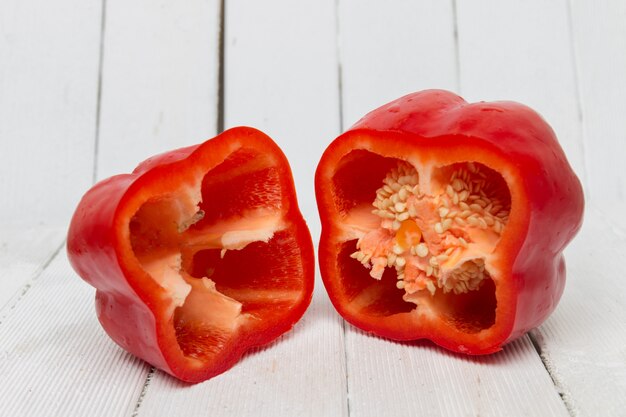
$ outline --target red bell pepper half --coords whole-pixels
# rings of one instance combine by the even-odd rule
[[[483,355],[500,350],[503,345],[542,323],[555,308],[565,286],[565,267],[562,251],[581,226],[584,202],[580,183],[572,170],[550,126],[532,109],[514,102],[469,103],[447,91],[431,90],[407,95],[369,113],[327,148],[317,168],[316,191],[322,227],[319,255],[322,278],[334,306],[347,321],[364,330],[395,340],[428,339],[452,351]]]
[[[300,319],[310,302],[314,283],[314,257],[310,235],[298,208],[291,172],[285,156],[271,139],[256,129],[241,127],[229,130],[199,145],[172,151],[146,160],[131,173],[112,177],[96,184],[81,200],[70,225],[67,247],[70,261],[77,273],[96,289],[96,309],[99,320],[110,337],[126,350],[183,381],[198,382],[228,370],[249,348],[270,342],[288,330]]]

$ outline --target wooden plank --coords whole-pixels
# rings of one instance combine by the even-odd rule
[[[602,212],[591,207],[587,210],[585,223],[579,235],[567,250],[568,279],[563,297],[555,313],[537,330],[532,333],[541,351],[543,357],[573,415],[582,416],[622,416],[626,407],[626,364],[624,347],[626,343],[626,308],[623,303],[626,290],[623,266],[626,261],[626,229],[621,228]]]
[[[97,95],[101,10],[101,0],[63,0],[52,2],[41,0],[3,0],[0,4],[0,187],[2,194],[0,209],[0,224],[55,225],[65,224],[85,188],[91,183],[92,175]]]
[[[13,416],[32,416],[53,415],[76,416],[127,416],[133,411],[149,367],[118,347],[105,335],[96,318],[93,299],[93,289],[74,275],[65,256],[62,252],[56,257],[38,280],[15,307],[5,315],[0,326],[0,391],[0,415]]]
[[[394,1],[392,8],[389,3],[372,0],[339,0],[339,35],[342,76],[344,128],[349,127],[368,112],[403,95],[424,89],[439,88],[458,91],[456,45],[455,47],[453,2],[432,0],[417,2],[409,0]]]
[[[623,147],[613,132],[621,131],[615,121],[623,104],[616,93],[623,82],[619,76],[625,62],[617,52],[623,50],[623,5],[583,5],[579,2],[573,3],[573,27],[568,20],[568,5],[564,2],[527,2],[514,4],[499,2],[460,3],[459,22],[461,53],[462,84],[477,100],[479,92],[492,87],[495,96],[519,99],[536,108],[553,124],[575,169],[580,174],[584,173],[579,110],[574,108],[577,101],[576,68],[571,57],[572,27],[577,48],[585,132],[587,143],[594,137],[617,144],[609,146],[587,146],[585,156],[588,160],[588,195],[607,200],[622,199],[622,176],[614,170],[621,162],[615,159]],[[618,239],[619,232],[602,224],[598,214],[589,209],[583,231],[567,252],[569,277],[565,293],[559,307],[551,318],[532,334],[570,412],[574,415],[618,415],[623,412],[626,374],[623,358],[625,312],[619,300],[625,292],[618,267],[620,250],[624,252],[623,236]],[[613,60],[611,65],[596,65],[608,59]],[[612,191],[602,196],[602,190],[610,186]],[[478,27],[474,25],[478,18],[484,18]]]
[[[215,134],[217,112],[218,0],[189,2],[175,6],[167,1],[156,6],[149,2],[107,2],[104,74],[98,173],[100,177],[132,169],[137,162],[153,153],[199,141]],[[134,411],[150,366],[121,350],[105,335],[97,321],[93,305],[93,289],[80,281],[71,270],[62,253],[17,303],[2,311],[0,373],[8,383],[0,383],[0,397],[9,399],[0,406],[2,415],[129,415]],[[77,183],[83,193],[92,179],[97,70],[91,84],[94,97],[89,154],[78,161],[62,161],[71,167],[80,166],[81,161],[88,161],[88,175],[83,175],[86,184]],[[87,54],[74,47],[72,57],[82,62]],[[44,156],[64,155],[65,149],[53,149]],[[48,17],[56,25],[71,27],[76,25]],[[66,134],[74,139],[81,136],[72,131]],[[74,12],[68,14],[79,19],[81,14]],[[85,112],[86,105],[81,103],[79,112]],[[2,269],[3,273],[12,273],[10,269]],[[72,125],[67,119],[61,122]],[[54,171],[44,166],[46,172]],[[95,52],[98,56],[98,41]]]
[[[302,209],[316,237],[319,232],[313,189],[313,175],[318,157],[328,141],[338,134],[339,127],[334,4],[333,0],[292,2],[285,0],[266,2],[237,0],[226,2],[225,69],[225,126],[250,125],[263,130],[276,140],[289,158],[294,174]],[[292,331],[267,347],[249,354],[231,370],[207,382],[182,389],[180,383],[160,372],[156,372],[146,391],[138,411],[140,416],[181,414],[190,415],[218,414],[222,416],[347,415],[346,382],[341,322],[318,284],[312,306]]]
[[[350,402],[350,415],[356,417],[391,415],[448,416],[476,415],[485,416],[569,416],[527,335],[507,346],[503,351],[493,355],[473,357],[450,353],[424,341],[412,344],[397,343],[371,336],[350,327],[347,333],[348,366]]]
[[[107,1],[103,67],[101,115],[97,161],[97,177],[101,179],[117,173],[129,172],[140,162],[150,156],[172,149],[197,143],[214,136],[216,132],[218,77],[219,0],[198,0],[179,2],[160,0],[156,2],[149,0],[119,1]]]
[[[492,0],[458,1],[458,22],[461,90],[466,99],[471,101],[508,100],[519,101],[537,110],[553,127],[574,169],[584,182],[585,170],[579,104],[568,20],[567,0],[546,2],[537,0],[524,2]]]
[[[65,236],[65,230],[57,227],[50,227],[28,228],[2,226],[0,230],[0,311],[15,305],[23,294],[34,282],[42,272],[55,254],[62,249],[63,240]],[[1,322],[2,314],[0,315]]]
[[[571,7],[573,39],[575,47],[582,105],[586,157],[588,169],[589,186],[588,197],[599,203],[621,201],[626,201],[626,172],[623,168],[623,157],[626,153],[626,142],[623,138],[623,133],[626,129],[626,120],[623,116],[626,112],[626,101],[624,95],[626,88],[626,79],[623,75],[626,71],[626,30],[626,3],[620,0],[593,2],[572,0]]]
[[[33,1],[27,2],[8,0],[0,2],[0,101],[0,190],[2,197],[0,208],[0,323],[4,323],[35,284],[52,257],[61,249],[68,220],[81,195],[92,181],[101,25],[101,4],[99,0],[86,2],[62,0],[58,2]],[[8,352],[0,348],[0,356],[6,361]],[[2,381],[12,381],[2,371]]]

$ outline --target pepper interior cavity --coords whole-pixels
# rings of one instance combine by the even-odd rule
[[[251,149],[240,149],[229,156],[223,162],[202,175],[201,184],[151,199],[144,203],[130,221],[130,237],[134,253],[144,270],[164,289],[171,302],[170,315],[179,346],[184,355],[191,359],[207,360],[221,352],[241,326],[255,326],[255,331],[260,332],[281,318],[303,298],[303,266],[296,234],[284,214],[282,188],[279,171],[272,157]]]
[[[419,314],[436,314],[459,330],[468,333],[477,332],[494,325],[496,307],[495,290],[500,274],[493,262],[498,257],[498,245],[507,227],[511,205],[510,191],[502,175],[485,165],[477,162],[462,162],[439,166],[412,164],[400,159],[385,157],[363,150],[354,150],[344,157],[333,177],[333,185],[337,207],[343,215],[343,236],[337,257],[351,309],[366,315],[384,317],[417,309]]]

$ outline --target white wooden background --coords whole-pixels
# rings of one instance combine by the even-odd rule
[[[0,416],[397,416],[626,416],[626,249],[626,43],[626,3],[622,0],[446,0],[265,0],[85,0],[0,0]],[[63,246],[68,222],[77,201],[94,181],[132,169],[136,163],[152,154],[201,141],[232,125],[250,125],[262,129],[277,141],[291,161],[302,210],[317,242],[320,230],[312,187],[314,169],[325,146],[364,113],[396,97],[425,88],[448,88],[471,100],[512,99],[538,109],[553,126],[584,185],[588,202],[584,228],[567,251],[568,281],[560,306],[546,323],[494,355],[476,358],[453,354],[427,343],[403,344],[374,338],[344,323],[331,306],[319,279],[312,305],[294,330],[269,346],[250,353],[230,371],[207,382],[189,387],[122,351],[102,332],[95,315],[92,289],[70,269]]]

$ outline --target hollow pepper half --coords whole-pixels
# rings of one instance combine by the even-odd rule
[[[97,289],[95,301],[98,318],[109,336],[126,350],[182,380],[196,382],[212,377],[230,368],[247,349],[270,342],[291,328],[303,314],[311,299],[314,279],[314,259],[310,234],[298,209],[291,172],[285,156],[271,139],[255,129],[242,127],[231,129],[204,143],[158,155],[143,162],[130,174],[114,176],[98,183],[83,197],[71,221],[67,246],[70,262],[80,276]]]
[[[428,339],[448,349],[471,354],[485,354],[500,350],[503,345],[542,323],[555,308],[564,289],[565,267],[562,251],[581,226],[584,202],[581,186],[548,124],[530,108],[514,102],[470,103],[451,93],[437,89],[407,95],[369,113],[327,147],[316,172],[316,193],[322,225],[319,259],[323,282],[336,309],[348,322],[371,333],[397,340]]]

